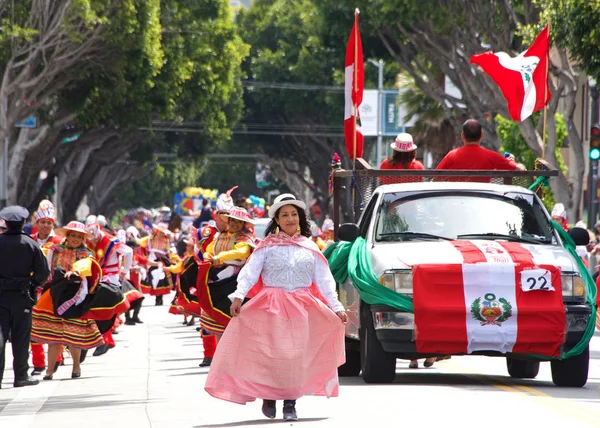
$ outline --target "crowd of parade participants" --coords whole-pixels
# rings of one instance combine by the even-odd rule
[[[273,281],[288,291],[315,288],[301,296],[301,302],[283,302],[294,307],[316,306],[310,315],[322,317],[321,334],[303,339],[312,346],[326,340],[336,354],[327,356],[327,380],[318,382],[322,374],[306,368],[309,379],[296,386],[290,377],[295,392],[290,395],[266,395],[284,401],[284,418],[296,419],[295,398],[315,391],[315,381],[319,384],[317,389],[327,395],[337,394],[337,367],[343,363],[343,323],[346,319],[344,309],[337,299],[334,282],[321,251],[333,240],[333,223],[328,217],[320,228],[307,220],[305,204],[288,193],[289,203],[276,200],[269,213],[271,219],[286,209],[282,222],[273,220],[271,229],[265,232],[277,236],[277,242],[255,234],[253,213],[243,198],[235,203],[231,194],[234,188],[218,196],[218,200],[203,204],[203,211],[193,224],[184,227],[178,215],[151,217],[143,212],[128,216],[119,228],[111,229],[103,215],[90,215],[83,221],[67,221],[63,227],[56,227],[57,215],[51,200],[42,200],[23,230],[39,245],[47,259],[50,274],[45,284],[37,289],[36,302],[32,309],[31,350],[32,376],[48,381],[70,376],[60,370],[68,357],[72,360],[71,379],[82,377],[82,364],[90,351],[95,358],[101,356],[116,346],[113,336],[126,326],[141,324],[142,302],[148,297],[155,298],[150,304],[164,307],[169,313],[180,316],[184,325],[196,327],[203,344],[203,356],[199,356],[199,367],[211,367],[218,344],[232,318],[232,302],[242,304],[261,293],[257,290],[275,288],[266,282]],[[246,385],[248,392],[233,381],[227,369],[221,369],[221,373],[215,373],[207,389],[211,395],[237,402],[254,401],[252,383]],[[246,274],[243,293],[238,288],[239,275],[252,254],[263,246],[268,247],[256,254],[266,253],[273,257],[286,246],[292,246],[295,251],[284,256],[276,270],[265,267],[260,287],[250,290],[258,281],[262,266],[256,263],[251,279]],[[275,400],[263,400],[263,414],[275,418]],[[248,361],[245,370],[260,376],[261,369]],[[283,297],[280,293],[263,298],[263,306]],[[230,338],[222,347],[244,345],[244,341]],[[290,324],[284,322],[281,328],[284,337]],[[172,301],[164,302],[164,296],[173,296]],[[316,356],[302,355],[310,361]],[[265,307],[258,309],[264,318]],[[339,321],[332,325],[331,316]],[[305,366],[298,356],[297,364]],[[274,354],[278,346],[271,344]]]
[[[82,364],[90,350],[98,358],[116,346],[113,336],[122,328],[142,324],[142,303],[148,296],[155,299],[152,303],[181,318],[175,322],[196,327],[203,344],[203,356],[198,356],[200,367],[210,367],[204,390],[214,397],[240,404],[262,399],[262,413],[269,418],[276,417],[276,400],[283,400],[283,420],[296,420],[296,399],[305,395],[338,396],[337,367],[344,363],[344,326],[348,317],[337,297],[335,283],[322,252],[333,240],[333,222],[327,217],[320,228],[308,219],[306,204],[287,193],[279,195],[265,213],[270,221],[262,237],[254,233],[255,213],[243,198],[234,202],[232,195],[235,188],[221,194],[216,201],[204,201],[201,213],[191,225],[185,227],[178,215],[152,217],[145,212],[127,216],[119,228],[111,229],[103,216],[90,215],[83,221],[70,221],[55,229],[56,210],[49,200],[42,201],[24,230],[38,243],[47,259],[50,275],[43,287],[38,287],[36,304],[32,308],[31,348],[33,368],[31,375],[47,381],[66,376],[57,372],[69,354],[72,361],[71,379],[83,376]],[[478,123],[468,120],[463,127],[463,147],[449,153],[442,162],[444,169],[516,169],[525,169],[513,160],[479,147],[483,134]],[[380,169],[424,169],[415,159],[416,147],[410,134],[399,135],[391,146],[393,154],[381,164]],[[590,246],[580,250],[587,264],[600,251],[599,224]],[[568,229],[564,207],[558,203],[551,216]],[[34,385],[36,380],[15,377],[15,386]],[[427,359],[423,365],[430,368],[436,359]],[[414,359],[408,367],[417,368],[419,363]],[[166,303],[163,296],[173,296],[172,301]]]

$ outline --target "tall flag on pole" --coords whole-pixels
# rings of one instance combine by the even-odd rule
[[[513,121],[523,121],[533,113],[544,108],[550,100],[550,93],[548,89],[548,74],[550,41],[549,36],[549,29],[547,25],[527,50],[515,57],[511,57],[505,52],[494,53],[490,51],[480,54],[471,56],[470,63],[479,65],[492,79],[500,88],[508,104],[509,113]]]
[[[346,49],[345,70],[345,104],[344,131],[347,151],[353,161],[357,158],[362,157],[363,153],[364,138],[360,126],[360,117],[358,109],[362,102],[364,85],[364,66],[362,46],[359,29],[359,19],[358,21],[359,10],[355,9],[355,20]]]

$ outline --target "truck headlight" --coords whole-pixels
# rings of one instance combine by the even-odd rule
[[[585,289],[585,283],[583,279],[579,274],[575,273],[563,273],[561,276],[562,288],[562,292],[563,296],[574,297],[585,297],[586,294]]]
[[[380,283],[386,287],[398,293],[407,294],[413,294],[412,270],[392,270],[384,272],[380,279]]]

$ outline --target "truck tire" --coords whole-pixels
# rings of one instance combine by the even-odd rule
[[[362,371],[362,378],[367,383],[393,383],[396,373],[396,358],[392,355],[384,351],[382,346],[378,339],[374,327],[369,304],[361,303],[360,314],[360,356]]]
[[[538,375],[540,362],[538,361],[525,360],[508,357],[507,356],[506,361],[507,367],[510,377],[514,378],[533,379]]]
[[[565,360],[557,360],[551,361],[552,382],[557,386],[564,387],[582,387],[587,383],[589,366],[589,344],[581,354]]]
[[[354,377],[359,376],[361,370],[361,366],[360,351],[356,349],[350,349],[346,345],[346,362],[342,366],[338,367],[338,375],[341,377]]]

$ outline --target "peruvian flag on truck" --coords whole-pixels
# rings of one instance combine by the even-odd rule
[[[418,352],[441,354],[470,354],[477,351],[496,351],[503,353],[536,354],[546,356],[559,357],[565,337],[566,325],[566,315],[562,297],[561,271],[555,266],[534,264],[532,255],[518,243],[487,241],[453,241],[454,246],[463,254],[464,264],[423,264],[413,267],[415,338]]]
[[[544,108],[550,100],[550,93],[548,89],[548,75],[550,42],[548,25],[542,32],[538,35],[530,47],[516,57],[510,57],[506,52],[499,52],[495,53],[490,51],[471,56],[470,63],[479,65],[492,79],[499,87],[507,101],[509,113],[513,121],[523,121],[533,113]]]

